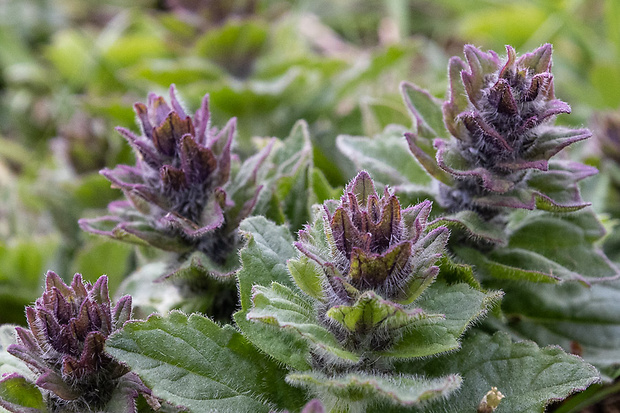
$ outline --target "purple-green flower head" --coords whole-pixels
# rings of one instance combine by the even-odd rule
[[[503,174],[530,168],[546,170],[548,159],[570,143],[587,138],[590,133],[585,130],[572,138],[550,143],[547,134],[550,127],[547,123],[560,113],[570,113],[570,106],[555,97],[551,67],[552,46],[548,44],[518,58],[512,46],[506,46],[507,56],[501,60],[493,50],[485,53],[470,45],[464,47],[467,64],[455,56],[450,61],[450,100],[444,104],[444,121],[450,133],[458,139],[460,152],[473,164]]]
[[[94,285],[83,282],[80,274],[75,274],[71,285],[66,285],[56,273],[48,271],[45,291],[32,307],[25,308],[29,329],[17,327],[18,344],[9,346],[8,352],[25,362],[37,377],[35,384],[46,394],[50,411],[84,412],[105,406],[119,386],[129,386],[129,391],[123,391],[129,411],[131,406],[135,406],[135,399],[139,392],[149,394],[148,390],[130,370],[113,359],[104,352],[105,339],[131,318],[131,296],[122,297],[112,309],[108,293],[107,276],[101,276]]]
[[[434,264],[441,255],[449,234],[448,228],[440,227],[426,233],[426,226],[431,207],[430,201],[425,201],[415,206],[402,209],[397,198],[385,189],[382,198],[377,194],[374,184],[368,173],[362,171],[346,188],[340,202],[326,203],[322,216],[325,240],[329,247],[327,251],[318,250],[309,228],[300,231],[296,247],[306,256],[321,265],[326,274],[325,297],[331,305],[350,303],[358,298],[360,292],[372,290],[386,299],[401,302],[410,302],[421,293],[420,287],[432,282],[439,270]]]
[[[492,217],[502,207],[533,209],[541,203],[557,208],[579,209],[587,205],[581,199],[576,188],[576,181],[597,172],[592,168],[576,164],[558,167],[549,163],[550,158],[567,146],[592,136],[587,129],[571,129],[552,125],[557,114],[570,113],[570,106],[555,97],[551,65],[552,45],[546,44],[531,52],[518,57],[511,46],[506,46],[507,56],[501,59],[494,51],[483,52],[471,45],[464,46],[465,62],[456,56],[451,59],[449,65],[449,100],[443,104],[443,115],[446,128],[455,139],[449,141],[442,139],[435,139],[436,161],[443,175],[440,180],[445,184],[441,196],[442,204],[449,210],[473,209]],[[541,190],[530,185],[530,178],[549,172],[550,181],[563,180],[563,184],[571,187],[574,194],[557,201]],[[406,134],[414,155],[418,151],[415,134]],[[553,175],[567,175],[559,178]]]
[[[405,325],[415,319],[431,317],[419,309],[408,306],[436,279],[439,269],[435,264],[444,251],[449,235],[448,229],[444,227],[427,230],[427,221],[432,205],[428,200],[412,207],[402,208],[397,198],[386,188],[382,197],[377,194],[373,181],[366,172],[361,172],[346,188],[340,202],[326,202],[318,212],[313,223],[299,233],[299,240],[295,245],[301,253],[299,260],[289,260],[289,269],[300,288],[317,300],[320,315],[342,340],[355,347],[386,345],[392,337],[386,331],[396,330],[396,325]],[[360,314],[373,314],[372,320]]]
[[[237,224],[253,210],[260,187],[256,185],[252,191],[245,191],[243,200],[233,199],[225,188],[231,177],[231,166],[235,160],[231,155],[231,146],[235,130],[236,120],[232,118],[223,129],[219,130],[211,125],[208,96],[204,97],[200,108],[192,118],[185,111],[176,96],[175,87],[170,87],[170,104],[163,97],[150,93],[146,104],[138,103],[134,106],[142,132],[139,136],[124,128],[117,129],[136,150],[136,166],[119,165],[112,170],[105,169],[100,172],[125,194],[127,201],[111,203],[109,207],[114,216],[81,220],[81,225],[85,230],[119,239],[142,241],[162,249],[180,252],[200,250],[220,265],[235,245]],[[264,159],[270,148],[259,155]]]

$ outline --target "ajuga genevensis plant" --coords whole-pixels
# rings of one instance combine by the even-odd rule
[[[191,315],[179,310],[150,315],[146,320],[131,320],[131,297],[125,295],[112,309],[104,275],[92,286],[76,275],[69,287],[53,272],[48,273],[44,295],[26,310],[29,328],[17,328],[17,342],[7,352],[26,363],[25,374],[9,373],[0,382],[0,406],[12,412],[80,412],[160,411],[225,412],[543,412],[547,406],[600,381],[612,379],[620,359],[602,351],[611,329],[589,333],[583,321],[596,310],[582,304],[613,296],[618,270],[598,246],[605,230],[580,194],[579,182],[597,171],[559,153],[567,146],[590,137],[590,131],[554,125],[556,115],[570,113],[570,106],[555,96],[551,44],[520,56],[508,45],[504,56],[465,45],[465,60],[453,56],[448,67],[449,86],[445,103],[413,83],[402,83],[404,102],[411,115],[411,125],[392,125],[376,138],[339,136],[336,144],[360,170],[341,191],[332,189],[314,163],[307,125],[300,121],[285,140],[259,140],[262,149],[242,162],[235,152],[235,119],[221,129],[212,126],[207,96],[194,116],[189,115],[171,86],[169,102],[154,94],[135,106],[141,132],[117,129],[135,150],[136,163],[100,171],[126,198],[110,204],[108,216],[80,220],[83,230],[168,253],[145,254],[167,262],[157,286],[172,284],[184,295],[192,294],[210,303]],[[233,303],[213,299],[224,293],[235,298]],[[399,154],[390,162],[381,156],[387,153]],[[381,148],[372,155],[363,148]]]

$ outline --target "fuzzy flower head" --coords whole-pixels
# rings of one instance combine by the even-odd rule
[[[200,249],[215,262],[221,264],[226,260],[226,256],[235,246],[237,224],[253,210],[260,187],[244,188],[240,197],[227,193],[225,186],[229,183],[234,159],[231,155],[231,146],[235,130],[236,121],[232,118],[221,131],[211,126],[208,96],[204,97],[200,108],[193,117],[186,113],[176,96],[176,92],[173,85],[170,89],[170,103],[153,93],[149,94],[146,104],[138,103],[134,106],[142,132],[139,136],[124,128],[117,129],[136,150],[136,166],[119,165],[112,170],[105,169],[100,172],[126,195],[127,201],[111,203],[109,207],[114,216],[81,220],[81,225],[85,230],[123,240],[144,242],[165,250],[184,252]],[[258,156],[264,160],[269,148]]]
[[[295,244],[301,254],[299,261],[289,261],[289,268],[297,284],[308,294],[318,300],[319,313],[323,314],[323,319],[345,341],[355,340],[354,346],[386,344],[391,338],[382,333],[386,330],[396,330],[395,325],[405,325],[415,319],[427,317],[421,310],[408,307],[435,279],[439,270],[435,264],[443,252],[450,232],[444,227],[427,230],[427,221],[432,204],[428,201],[403,209],[395,196],[386,188],[382,197],[377,194],[373,181],[366,172],[361,172],[346,188],[340,201],[326,202],[318,212],[314,222],[299,233],[299,241]],[[299,271],[304,265],[306,270]]]
[[[50,411],[82,412],[104,407],[118,388],[126,386],[129,391],[121,391],[127,399],[128,412],[135,403],[137,392],[149,393],[148,389],[126,367],[114,360],[103,351],[106,338],[131,318],[131,296],[122,297],[112,309],[108,293],[107,276],[101,276],[94,285],[83,282],[80,274],[75,274],[72,284],[67,286],[56,273],[49,271],[47,275],[45,291],[32,307],[26,307],[28,329],[17,327],[18,344],[9,346],[8,352],[24,361],[37,377],[35,384],[46,394]]]
[[[352,302],[360,291],[372,290],[387,299],[399,301],[410,301],[412,292],[416,297],[419,286],[434,278],[439,269],[433,265],[439,256],[448,236],[447,228],[439,228],[425,235],[427,220],[431,206],[429,200],[403,210],[396,196],[390,194],[387,188],[381,198],[377,193],[372,180],[366,172],[360,172],[356,178],[348,185],[339,203],[329,203],[324,206],[323,222],[329,253],[318,256],[312,252],[311,240],[307,231],[300,231],[300,240],[296,245],[300,251],[323,266],[328,276],[327,292],[334,304]],[[426,250],[429,246],[433,246],[432,251]]]
[[[555,97],[551,65],[552,45],[546,44],[531,52],[518,57],[511,46],[506,47],[506,57],[500,58],[494,51],[484,52],[471,45],[464,46],[466,62],[457,57],[451,59],[449,65],[449,100],[443,104],[444,123],[454,140],[435,139],[437,172],[443,175],[440,180],[447,185],[442,188],[440,201],[450,211],[473,209],[488,217],[495,215],[503,207],[533,209],[543,204],[550,209],[578,209],[588,205],[581,200],[576,187],[577,181],[595,173],[594,169],[576,163],[550,164],[549,159],[568,145],[587,138],[592,134],[586,129],[571,129],[552,125],[557,114],[570,113],[570,106]],[[413,153],[419,158],[415,134],[406,134]],[[548,193],[557,193],[562,187],[570,189],[570,194],[566,191],[556,200]],[[547,179],[541,178],[546,173]]]
[[[560,113],[570,113],[570,106],[564,102],[555,98],[551,65],[552,46],[548,44],[518,58],[512,46],[506,46],[507,56],[501,60],[493,50],[485,53],[470,45],[465,46],[466,65],[461,59],[455,57],[450,60],[450,100],[444,104],[445,123],[451,134],[458,139],[461,152],[470,162],[501,174],[528,168],[547,169],[547,159],[574,140],[555,142],[547,147],[539,138],[548,132],[545,123]],[[578,139],[586,138],[580,135]]]

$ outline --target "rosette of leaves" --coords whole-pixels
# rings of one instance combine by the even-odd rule
[[[150,391],[130,369],[111,357],[103,350],[107,337],[131,318],[131,296],[123,296],[112,309],[108,293],[107,276],[101,276],[95,284],[84,283],[80,274],[75,274],[71,285],[66,285],[58,275],[50,270],[46,276],[46,287],[42,296],[36,300],[34,306],[25,308],[29,328],[16,327],[17,343],[8,347],[8,352],[24,362],[32,372],[32,376],[25,377],[17,373],[7,375],[1,380],[2,395],[0,406],[13,412],[78,412],[91,411],[114,412],[135,412],[138,395],[142,394],[152,403],[158,404],[150,395]]]
[[[240,272],[243,311],[234,317],[241,328],[255,344],[279,360],[303,370],[312,365],[315,371],[300,371],[287,377],[288,383],[308,389],[326,404],[328,411],[361,411],[371,404],[385,402],[403,406],[415,406],[426,400],[445,396],[460,386],[461,378],[456,374],[431,379],[390,375],[390,365],[395,360],[433,356],[459,348],[459,337],[469,325],[484,314],[502,294],[496,292],[482,293],[462,284],[448,286],[442,283],[430,289],[440,269],[435,264],[444,252],[449,232],[444,226],[428,230],[427,221],[431,207],[429,200],[408,208],[402,208],[397,198],[385,189],[382,196],[378,196],[373,182],[367,172],[361,172],[346,188],[340,202],[327,201],[317,209],[313,222],[300,232],[296,247],[300,255],[289,259],[287,265],[295,284],[277,281],[253,286],[246,302],[245,280],[247,269]],[[273,345],[274,341],[290,340],[295,332],[294,347],[304,349],[294,358]],[[367,393],[368,397],[360,402],[355,400],[356,392]]]
[[[572,129],[553,125],[553,119],[560,113],[570,113],[570,106],[555,97],[551,65],[552,45],[546,44],[531,52],[518,57],[511,46],[506,46],[507,56],[501,59],[494,51],[483,52],[471,45],[465,45],[464,52],[467,63],[457,57],[450,58],[449,67],[449,99],[443,105],[443,120],[451,139],[434,139],[433,144],[436,150],[435,161],[429,156],[420,140],[429,137],[430,129],[418,123],[418,131],[405,134],[411,150],[428,172],[441,182],[438,200],[448,212],[475,211],[485,220],[490,220],[515,208],[548,210],[558,212],[580,210],[589,204],[581,199],[576,182],[596,173],[596,169],[574,162],[549,160],[566,146],[592,136],[588,129]],[[407,89],[416,87],[405,83],[403,87],[407,99]],[[409,103],[413,116],[417,118],[417,110]]]
[[[569,107],[554,99],[552,78],[549,72],[551,64],[551,45],[546,45],[517,59],[510,47],[506,59],[500,60],[493,52],[483,53],[471,46],[464,48],[468,64],[457,58],[451,58],[449,100],[443,103],[415,85],[404,83],[401,90],[413,120],[413,132],[406,135],[409,146],[418,161],[439,184],[434,196],[442,203],[448,193],[457,194],[463,183],[479,185],[470,198],[469,209],[446,211],[432,225],[446,225],[453,230],[449,247],[456,261],[474,265],[476,278],[489,288],[501,288],[506,294],[501,306],[505,316],[496,326],[503,330],[507,324],[519,337],[532,339],[541,345],[560,344],[566,351],[575,351],[609,375],[616,363],[609,341],[618,325],[611,304],[616,301],[616,283],[593,285],[601,281],[617,279],[619,271],[598,245],[605,235],[605,229],[591,209],[574,210],[583,205],[577,184],[580,179],[594,172],[593,168],[569,161],[548,159],[564,147],[589,136],[589,131],[553,126],[551,122],[556,113],[567,111]],[[493,136],[494,132],[501,131],[502,139],[519,150],[513,155],[515,169],[506,168],[502,157],[492,158],[493,149],[478,150],[473,144]],[[501,119],[516,121],[526,133],[519,139],[516,126],[507,128],[495,124]],[[490,116],[489,104],[495,102],[499,93],[506,102],[498,102],[495,116]],[[504,105],[511,105],[514,100],[519,113],[506,115]],[[500,76],[514,68],[517,83]],[[488,154],[472,164],[472,156],[479,152]],[[590,303],[597,308],[584,312],[584,303]],[[498,161],[498,171],[488,165],[494,158]],[[567,281],[577,281],[582,284],[544,285],[561,283]],[[538,90],[537,98],[528,102],[533,90]],[[505,146],[502,141],[488,142],[496,146]],[[512,189],[498,190],[500,184]],[[457,204],[446,202],[443,206],[450,207]],[[523,280],[537,283],[528,286]],[[592,328],[600,331],[592,335]],[[466,148],[470,155],[461,153]],[[527,211],[535,207],[540,211]]]
[[[407,308],[435,279],[439,269],[435,264],[444,251],[449,234],[447,227],[439,227],[426,233],[426,225],[431,206],[429,200],[403,210],[397,198],[385,189],[383,197],[379,197],[370,176],[363,170],[347,187],[339,203],[327,201],[321,218],[323,229],[322,233],[316,233],[316,225],[299,232],[299,241],[295,244],[304,257],[299,261],[291,260],[289,264],[292,276],[305,292],[318,301],[319,317],[332,332],[350,350],[363,352],[390,347],[391,343],[399,339],[398,334],[416,322],[431,323],[443,317],[439,315],[427,314],[420,309]],[[307,270],[315,270],[312,278]]]
[[[211,125],[208,98],[204,97],[200,108],[193,118],[186,114],[176,96],[175,87],[170,87],[170,105],[160,96],[149,94],[147,104],[138,103],[134,106],[143,134],[139,136],[124,128],[117,129],[136,150],[136,166],[119,165],[112,170],[105,169],[100,172],[117,187],[123,190],[127,200],[111,203],[108,208],[113,215],[80,221],[81,227],[87,231],[125,241],[151,245],[157,248],[182,254],[198,250],[202,252],[224,276],[236,260],[236,249],[239,241],[237,230],[239,222],[251,213],[261,187],[249,176],[244,176],[245,182],[234,182],[231,172],[239,167],[233,164],[231,146],[235,130],[235,119],[231,119],[223,129],[219,130]],[[268,146],[253,159],[255,170],[269,153]],[[229,192],[224,188],[227,184],[236,190]]]

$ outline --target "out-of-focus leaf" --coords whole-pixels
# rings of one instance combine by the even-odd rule
[[[42,395],[38,387],[24,378],[16,374],[12,374],[5,377],[0,380],[0,408],[4,407],[13,411],[18,411],[21,413],[42,413],[47,411]]]
[[[363,137],[339,136],[337,140],[337,146],[354,164],[358,170],[365,170],[372,174],[373,178],[382,184],[393,186],[413,183],[423,186],[428,186],[432,180],[427,173],[422,169],[410,153],[407,144],[403,135],[406,129],[395,126],[387,129],[381,134],[371,139]]]

